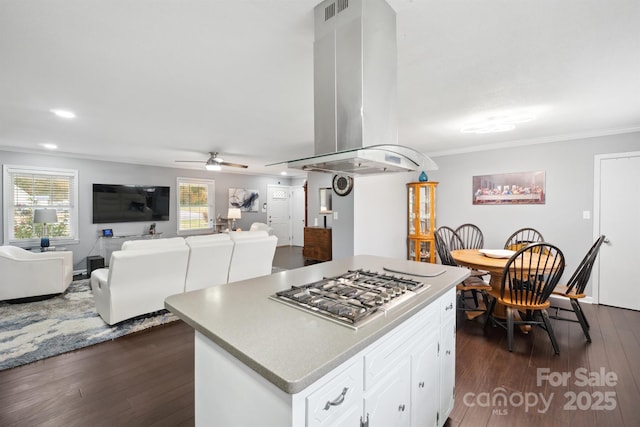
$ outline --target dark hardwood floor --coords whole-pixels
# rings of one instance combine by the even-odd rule
[[[639,426],[640,420],[640,312],[585,304],[585,312],[591,324],[592,344],[586,342],[578,324],[552,320],[562,353],[555,357],[546,333],[539,328],[526,335],[516,332],[514,353],[506,350],[506,332],[500,328],[491,328],[485,336],[480,319],[469,321],[460,312],[457,327],[456,401],[447,426],[620,426]],[[0,426],[190,426],[194,424],[193,361],[193,330],[181,321],[16,368],[0,371]],[[301,248],[279,248],[274,265],[286,268],[302,266]],[[538,369],[546,369],[552,379],[570,373],[565,386],[544,381],[538,386]],[[611,385],[595,383],[602,368]],[[584,376],[591,373],[593,384],[584,386],[580,382]],[[501,405],[500,396],[506,396],[506,405]],[[529,399],[529,408],[522,404],[522,399]],[[290,261],[279,261],[290,256]]]
[[[280,246],[282,247],[277,247],[273,263],[274,266],[286,269],[292,269],[304,266],[304,260],[302,254],[302,246]]]
[[[581,426],[640,426],[640,312],[598,305],[582,304],[591,328],[592,343],[587,342],[578,323],[551,320],[561,353],[555,356],[548,336],[544,330],[537,328],[525,335],[516,329],[513,353],[507,350],[506,331],[499,327],[491,327],[485,336],[483,329],[483,319],[467,320],[463,313],[459,312],[457,326],[456,386],[455,405],[447,426]],[[507,402],[503,406],[500,396],[506,396]]]

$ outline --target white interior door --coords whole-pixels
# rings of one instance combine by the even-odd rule
[[[302,186],[292,187],[292,197],[291,201],[292,205],[292,219],[291,223],[292,227],[292,246],[304,246],[304,231],[305,221],[304,217],[305,211],[305,204],[304,195],[305,191]]]
[[[594,278],[594,290],[598,288],[598,302],[602,304],[631,309],[640,310],[640,294],[637,290],[637,267],[640,263],[640,252],[637,247],[640,240],[640,228],[637,224],[640,220],[640,153],[625,153],[616,155],[596,156],[596,188],[596,211],[599,215],[596,234],[604,234],[608,240],[600,249],[598,274]]]
[[[268,185],[267,189],[268,193],[267,218],[268,225],[272,226],[273,233],[278,239],[278,246],[282,246],[291,245],[290,204],[290,187],[286,186],[272,185]]]

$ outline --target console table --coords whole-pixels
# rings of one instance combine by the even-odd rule
[[[305,260],[320,261],[328,261],[332,260],[332,231],[330,228],[314,227],[304,227],[304,239],[303,256]]]
[[[154,234],[132,235],[127,235],[108,237],[99,236],[100,242],[100,256],[104,257],[105,263],[105,267],[108,267],[111,255],[113,251],[121,250],[122,246],[125,241],[132,240],[150,239],[161,238],[162,233],[158,233]]]

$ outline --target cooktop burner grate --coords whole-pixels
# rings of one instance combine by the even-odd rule
[[[289,289],[278,292],[270,298],[276,300],[351,327],[355,329],[376,313],[381,313],[405,301],[428,287],[425,283],[401,277],[358,269],[360,270],[350,270],[346,273],[303,285],[294,285]]]

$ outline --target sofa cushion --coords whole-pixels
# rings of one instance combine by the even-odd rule
[[[190,291],[200,289],[226,283],[228,279],[228,271],[234,245],[228,234],[214,234],[203,236],[189,236],[185,240],[190,249],[186,280],[184,291]]]
[[[184,237],[173,237],[171,238],[157,238],[151,239],[129,240],[125,241],[122,245],[121,250],[133,250],[154,249],[168,247],[177,247],[186,245]]]
[[[265,238],[269,237],[268,231],[258,230],[253,231],[244,231],[232,232],[228,233],[229,237],[234,241],[241,241],[259,238]]]
[[[229,273],[228,282],[233,282],[271,274],[273,260],[278,238],[275,236],[270,236],[264,231],[252,231],[247,232],[240,232],[230,233],[230,237],[234,242],[234,247],[229,268]]]
[[[200,235],[190,236],[185,239],[185,243],[192,247],[196,245],[205,244],[209,244],[213,242],[230,241],[232,240],[227,233],[219,233],[217,234]]]

